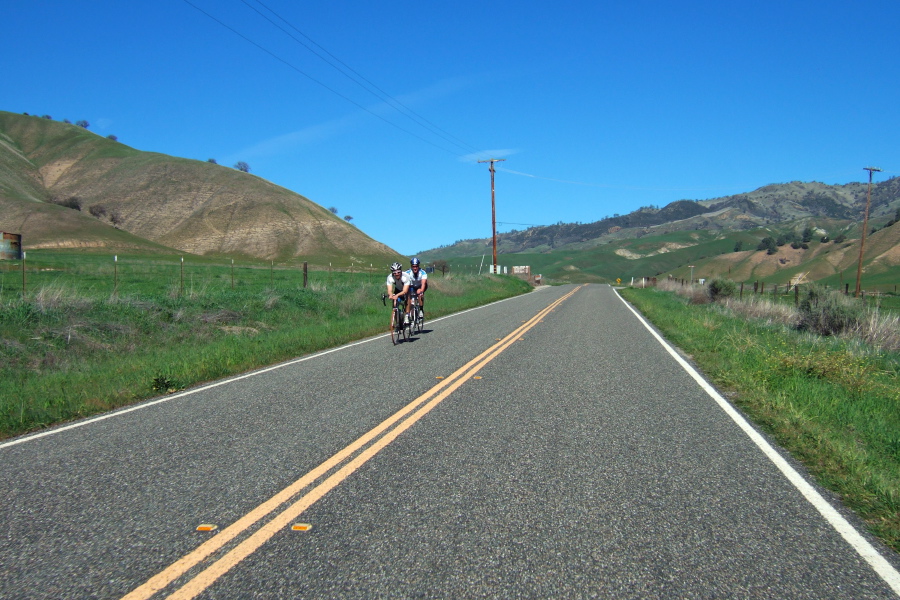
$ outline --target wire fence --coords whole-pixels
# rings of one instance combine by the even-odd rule
[[[311,265],[307,262],[286,264],[273,261],[232,261],[218,262],[190,257],[138,258],[114,255],[105,257],[40,256],[33,259],[26,254],[25,259],[0,261],[0,301],[30,298],[48,288],[63,289],[70,294],[85,297],[157,295],[163,293],[173,296],[195,295],[213,290],[222,291],[227,290],[242,291],[305,288],[322,289],[338,281],[345,282],[349,279],[377,283],[387,274],[386,267],[335,262]]]

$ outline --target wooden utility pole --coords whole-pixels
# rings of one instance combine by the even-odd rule
[[[489,168],[491,179],[491,192],[492,214],[493,251],[493,264],[492,271],[495,275],[497,272],[497,250],[496,227],[495,195],[494,176],[495,171],[493,163],[505,161],[505,159],[489,159],[485,160],[479,160],[478,163],[490,163]]]
[[[881,172],[882,169],[874,167],[867,167],[863,168],[869,172],[869,179],[867,191],[867,198],[862,231],[856,281],[855,297],[859,297],[861,285],[861,272],[863,257],[865,240],[866,240],[868,216],[869,216],[871,193],[872,178],[873,172]]]

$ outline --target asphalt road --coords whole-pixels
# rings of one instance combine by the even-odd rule
[[[729,414],[730,407],[671,354],[609,286],[553,287],[426,324],[426,332],[394,348],[386,335],[237,378],[33,436],[0,442],[0,598],[516,598],[894,598],[900,590],[897,556],[860,531],[856,518],[811,484],[757,433]],[[196,531],[202,523],[216,526],[212,532]]]

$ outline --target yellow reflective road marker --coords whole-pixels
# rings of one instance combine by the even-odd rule
[[[480,376],[475,376],[474,379],[479,380],[483,378]]]
[[[213,524],[200,524],[196,529],[197,531],[201,531],[206,532],[213,531],[217,529],[217,525]]]
[[[295,531],[307,531],[311,529],[312,525],[307,523],[299,523],[292,525],[291,529]]]
[[[552,303],[496,344],[481,353],[438,384],[314,469],[224,529],[125,596],[122,600],[146,600],[221,549],[228,543],[280,508],[286,502],[292,502],[278,514],[166,598],[172,600],[188,600],[196,597],[223,575],[269,540],[280,530],[290,525],[293,520],[376,455],[462,385],[467,380],[509,347],[517,337],[536,325],[540,319],[584,286],[579,286]],[[326,479],[299,497],[294,498],[319,478],[327,475]]]

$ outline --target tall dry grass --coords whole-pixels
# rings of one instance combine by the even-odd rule
[[[817,293],[826,295],[835,306],[852,306],[858,309],[863,317],[848,321],[835,335],[846,340],[867,345],[877,351],[900,352],[900,316],[882,313],[877,307],[863,307],[859,301],[833,290],[824,292],[820,290]],[[804,324],[804,316],[799,309],[791,303],[774,300],[768,295],[749,294],[740,299],[733,296],[721,299],[717,303],[733,314],[772,325],[778,325],[794,329],[801,329]],[[659,282],[656,289],[672,292],[687,299],[690,304],[706,304],[711,302],[708,286],[699,284],[683,285],[676,280],[665,280]]]

